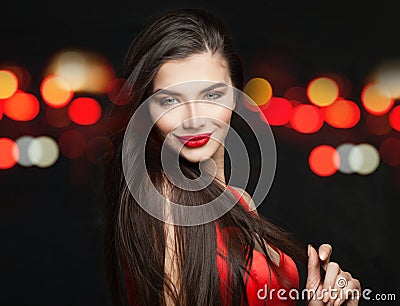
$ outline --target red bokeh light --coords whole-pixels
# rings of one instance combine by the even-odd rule
[[[316,174],[320,176],[329,176],[333,174],[338,170],[340,163],[340,155],[334,147],[327,145],[319,145],[313,149],[309,156],[309,165],[312,171]]]
[[[313,105],[300,104],[293,108],[293,112],[292,117],[290,121],[291,127],[297,131],[303,133],[314,133],[318,131],[322,126],[324,121],[323,119],[323,115],[321,111],[318,107]]]
[[[68,107],[68,115],[71,120],[75,123],[81,125],[90,125],[96,123],[100,119],[102,111],[100,104],[96,100],[92,98],[86,97],[81,97],[73,100]]]
[[[35,118],[39,112],[39,101],[34,95],[20,91],[17,91],[14,95],[9,98],[4,100],[3,111],[5,115],[11,119],[18,121],[29,121]]]

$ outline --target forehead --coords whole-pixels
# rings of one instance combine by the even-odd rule
[[[196,54],[184,59],[174,60],[168,61],[162,64],[155,77],[153,83],[153,90],[155,90],[168,87],[172,85],[190,81],[200,80],[216,82],[221,82],[231,84],[229,70],[225,60],[218,54],[202,53],[200,54]]]

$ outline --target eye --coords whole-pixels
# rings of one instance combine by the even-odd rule
[[[207,94],[206,92],[205,98],[208,100],[215,100],[221,97],[223,94],[219,92],[208,92]]]
[[[177,100],[175,98],[171,97],[168,97],[164,98],[160,100],[160,104],[163,106],[169,106],[173,105],[176,100],[177,103]]]

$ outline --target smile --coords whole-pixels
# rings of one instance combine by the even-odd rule
[[[209,140],[212,133],[205,133],[203,134],[194,135],[186,136],[177,136],[180,141],[186,146],[191,147],[199,147],[205,145]]]

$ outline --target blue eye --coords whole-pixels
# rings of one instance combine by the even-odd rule
[[[206,99],[211,100],[215,100],[221,97],[224,94],[217,92],[208,92],[206,95]]]
[[[164,106],[170,106],[174,104],[174,101],[178,101],[175,98],[171,97],[167,97],[165,98],[164,98],[160,100],[160,104]]]

